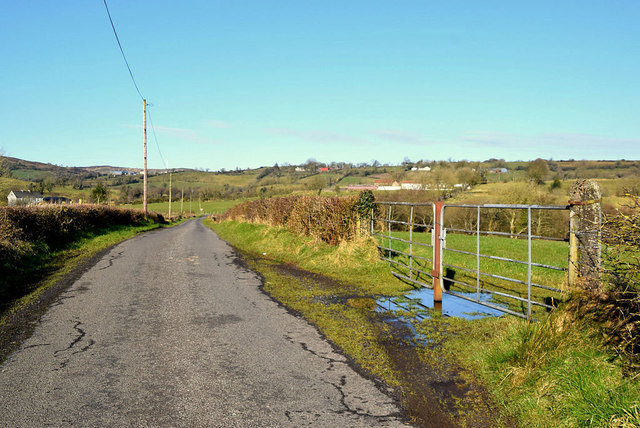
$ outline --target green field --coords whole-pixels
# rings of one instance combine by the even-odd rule
[[[182,203],[179,201],[173,201],[171,208],[172,216],[183,214],[186,215],[210,215],[223,213],[232,207],[245,201],[241,200],[234,200],[190,201],[186,200]],[[168,200],[167,202],[153,203],[148,204],[148,210],[168,216],[169,206]],[[127,206],[142,209],[144,204],[132,204]]]

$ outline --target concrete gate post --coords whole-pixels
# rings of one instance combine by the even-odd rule
[[[569,285],[574,286],[578,284],[593,289],[599,286],[597,279],[600,271],[601,259],[601,225],[602,221],[601,198],[602,197],[600,187],[596,181],[586,179],[576,180],[570,189],[570,249],[569,272]]]

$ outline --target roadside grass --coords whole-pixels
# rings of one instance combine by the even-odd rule
[[[349,283],[369,294],[380,294],[393,295],[413,289],[414,287],[399,282],[391,276],[385,263],[379,260],[376,248],[368,238],[361,238],[353,242],[345,242],[337,246],[332,246],[313,238],[295,234],[282,227],[278,227],[234,221],[215,223],[207,219],[204,223],[216,231],[220,237],[250,254],[261,255],[281,263],[292,263],[304,269],[326,275]]]
[[[547,427],[600,426],[631,427],[640,426],[640,387],[637,374],[627,372],[620,360],[604,340],[595,321],[566,308],[571,305],[570,301],[537,323],[530,323],[511,316],[489,317],[472,321],[435,315],[422,320],[412,321],[421,340],[416,343],[424,361],[457,363],[470,370],[469,376],[484,384],[500,407],[500,421],[516,420],[519,426]],[[368,295],[401,294],[412,288],[390,276],[388,263],[379,261],[374,242],[366,240],[331,248],[310,238],[295,235],[282,228],[275,228],[264,225],[233,222],[213,223],[207,219],[206,224],[234,246],[251,254],[263,255],[279,263],[293,263],[307,270],[320,273],[358,287]],[[392,370],[385,352],[377,343],[384,332],[368,327],[366,318],[361,318],[362,308],[349,313],[342,307],[315,306],[314,298],[323,292],[293,283],[263,262],[256,269],[265,274],[265,289],[285,305],[299,311],[318,326],[329,338],[373,374],[393,385],[400,377]],[[534,251],[542,260],[558,262],[566,249],[547,242]],[[500,238],[499,249],[516,258],[522,256],[521,241]],[[475,241],[475,237],[460,235],[458,244],[464,249],[468,239]],[[448,239],[451,246],[458,239],[449,234]],[[424,241],[430,243],[430,237],[425,234]]]
[[[528,323],[513,317],[469,321],[457,318],[443,318],[427,319],[417,325],[417,330],[428,337],[434,335],[447,338],[440,343],[439,355],[460,360],[479,374],[500,404],[505,414],[520,422],[520,426],[543,427],[605,426],[620,427],[640,427],[640,385],[635,374],[626,373],[610,348],[607,348],[594,322],[586,318],[575,316],[573,312],[559,309],[541,323]],[[425,358],[432,358],[433,350],[425,349]]]
[[[20,274],[19,278],[13,278],[14,281],[19,281],[24,287],[19,295],[14,294],[11,300],[2,302],[0,309],[0,328],[12,314],[24,308],[35,301],[48,289],[77,266],[100,251],[143,232],[161,227],[158,223],[148,222],[148,223],[136,226],[120,226],[98,230],[80,235],[78,239],[67,245],[63,248],[53,252],[46,252],[37,254],[25,261],[25,266]]]

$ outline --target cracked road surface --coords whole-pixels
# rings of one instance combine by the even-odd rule
[[[44,426],[201,426],[221,427],[304,426],[340,427],[404,426],[402,412],[388,393],[354,371],[340,354],[307,322],[290,314],[260,290],[261,278],[240,264],[231,248],[196,219],[178,226],[146,233],[118,245],[68,289],[45,314],[31,337],[0,366],[0,426],[21,427]]]

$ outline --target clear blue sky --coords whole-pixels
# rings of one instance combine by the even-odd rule
[[[485,159],[530,160],[538,157],[558,159],[640,159],[640,0],[434,1],[177,1],[109,0],[108,4],[126,55],[142,94],[153,105],[150,110],[161,151],[171,167],[230,169],[303,162],[310,158],[327,161],[399,163],[404,159]],[[110,165],[142,167],[142,104],[121,57],[102,1],[3,0],[0,20],[0,148],[9,156],[70,166]],[[149,167],[163,167],[153,135],[149,129]]]

